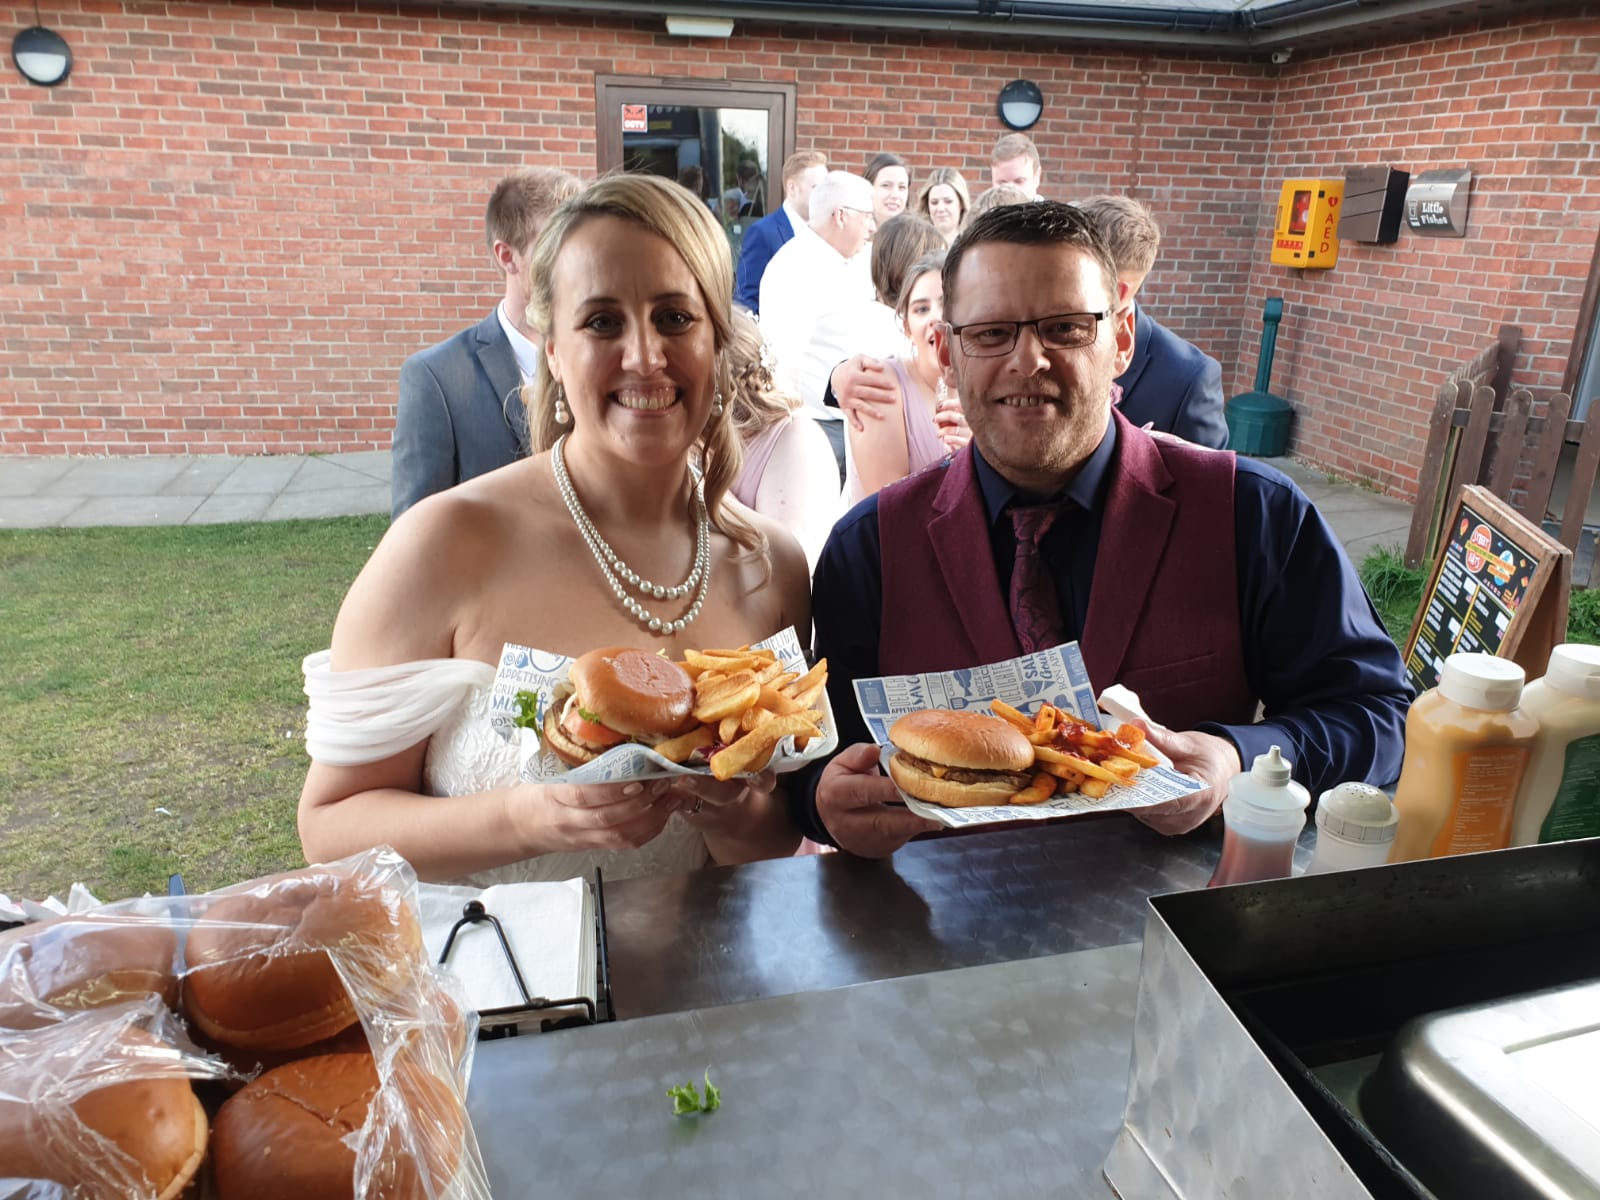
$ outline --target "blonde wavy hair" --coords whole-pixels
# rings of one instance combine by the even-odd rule
[[[746,443],[796,410],[801,402],[779,390],[773,374],[774,359],[756,321],[737,307],[732,316],[732,335],[727,354],[731,379],[731,389],[727,394],[728,409],[732,422],[742,441]]]
[[[732,389],[727,350],[733,335],[731,299],[734,273],[727,238],[703,202],[673,180],[646,174],[617,174],[601,178],[557,209],[536,241],[529,263],[533,285],[527,315],[530,322],[546,339],[552,334],[554,266],[569,236],[588,219],[601,216],[615,217],[635,224],[665,239],[677,250],[697,282],[712,323],[716,350],[715,389],[719,396],[729,396]],[[725,402],[723,415],[711,417],[695,447],[704,478],[707,508],[712,522],[745,551],[765,556],[768,548],[765,535],[722,504],[743,465],[742,444]],[[542,355],[534,383],[523,389],[533,452],[548,451],[564,430],[554,419],[557,386]]]

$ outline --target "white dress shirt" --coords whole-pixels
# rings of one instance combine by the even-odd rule
[[[512,348],[523,384],[531,384],[535,377],[541,353],[540,347],[521,333],[508,318],[505,311],[505,303],[503,299],[495,310],[500,324]]]
[[[818,419],[841,419],[837,410],[823,408],[819,392],[814,403],[799,388],[802,363],[818,322],[825,312],[838,308],[852,308],[873,298],[866,247],[852,259],[844,259],[829,243],[806,226],[800,226],[795,237],[781,247],[769,263],[760,285],[760,326],[777,362],[776,377],[780,389],[806,398],[808,413]]]

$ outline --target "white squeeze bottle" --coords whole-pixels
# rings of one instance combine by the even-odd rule
[[[1524,845],[1600,835],[1600,647],[1565,643],[1553,649],[1545,676],[1526,687],[1520,707],[1541,724],[1518,797],[1512,828],[1511,845]]]

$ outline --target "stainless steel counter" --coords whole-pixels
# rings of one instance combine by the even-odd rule
[[[1220,853],[1220,827],[1178,839],[1163,838],[1122,815],[919,841],[881,863],[828,854],[614,883],[605,888],[615,1023],[484,1043],[478,1050],[469,1102],[496,1194],[634,1195],[678,1185],[709,1196],[1039,1194],[1108,1196],[1100,1166],[1121,1122],[1147,897],[1205,886]],[[700,1076],[709,1066],[728,1103],[716,1115],[673,1119],[665,1087]]]
[[[475,1064],[469,1106],[495,1197],[788,1197],[1112,1196],[1099,1167],[1121,1123],[1140,947],[1128,945],[910,977],[485,1043]],[[708,1066],[724,1103],[716,1113],[675,1118],[665,1088],[692,1079],[699,1085]]]
[[[615,1014],[624,1019],[971,966],[1020,960],[1134,942],[1142,938],[1149,895],[1204,887],[1220,854],[1220,826],[1175,839],[1156,834],[1122,814],[912,842],[886,861],[866,861],[838,853],[606,884],[607,925]],[[1309,829],[1299,855],[1303,863],[1312,841]]]

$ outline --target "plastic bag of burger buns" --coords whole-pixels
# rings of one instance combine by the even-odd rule
[[[452,978],[429,964],[421,939],[413,872],[395,852],[383,848],[334,863],[264,878],[204,895],[125,902],[0,933],[0,1200],[464,1200],[488,1200],[490,1192],[464,1103],[477,1022]]]

